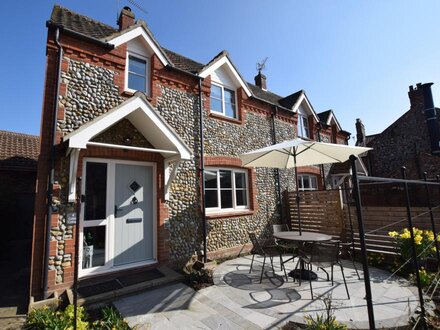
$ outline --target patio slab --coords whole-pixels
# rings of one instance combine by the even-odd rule
[[[347,298],[340,270],[336,268],[334,274],[335,282],[333,286],[327,281],[324,271],[317,271],[318,280],[313,282],[314,299],[312,301],[308,281],[303,281],[301,286],[290,278],[287,283],[279,267],[279,263],[275,262],[275,275],[269,266],[266,266],[262,284],[258,283],[263,260],[256,258],[253,271],[249,274],[251,256],[247,256],[227,261],[217,266],[214,272],[214,285],[197,292],[180,283],[166,286],[115,301],[114,304],[130,325],[139,329],[278,329],[290,321],[304,323],[304,316],[326,313],[323,297],[331,296],[334,313],[337,320],[344,323],[351,329],[368,329],[369,325],[363,280],[359,280],[350,262],[344,262],[344,268],[351,299]],[[410,315],[418,307],[417,290],[406,281],[400,278],[388,279],[389,274],[378,269],[370,268],[376,328],[397,328],[406,326]],[[289,265],[293,269],[293,262]]]

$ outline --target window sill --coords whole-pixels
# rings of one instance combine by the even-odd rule
[[[131,97],[137,92],[139,91],[134,91],[134,92],[130,90],[125,90],[120,94],[124,97],[128,97],[127,98]],[[148,95],[144,92],[140,92],[144,94],[149,102],[151,102],[152,98],[152,97]]]
[[[209,116],[210,117],[217,119],[226,121],[231,123],[238,124],[242,124],[242,120],[225,116],[218,114],[215,113],[210,111]]]
[[[217,212],[207,213],[205,218],[209,220],[214,219],[229,218],[236,217],[249,216],[254,214],[255,213],[254,210],[244,210],[240,211],[221,212]]]

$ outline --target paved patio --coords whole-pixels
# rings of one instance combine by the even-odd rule
[[[182,284],[175,284],[118,300],[115,305],[131,326],[137,326],[137,329],[192,329],[196,328],[207,329],[274,329],[282,327],[289,321],[304,323],[304,316],[325,313],[323,298],[331,294],[335,317],[352,329],[368,329],[368,318],[363,280],[359,281],[350,261],[344,262],[345,273],[351,297],[347,299],[341,272],[335,267],[335,283],[333,288],[322,270],[318,271],[318,280],[313,282],[314,298],[312,301],[308,281],[303,281],[301,286],[290,279],[286,282],[279,268],[279,262],[274,263],[276,273],[274,277],[269,265],[266,269],[267,276],[263,277],[263,283],[259,283],[262,261],[256,258],[253,271],[249,275],[250,255],[222,263],[214,270],[214,285],[196,292]],[[417,307],[418,303],[416,289],[403,279],[387,280],[389,274],[374,268],[370,269],[376,324],[376,328],[394,328],[406,325],[410,315]]]

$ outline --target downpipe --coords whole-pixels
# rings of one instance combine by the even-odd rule
[[[54,101],[53,123],[51,139],[51,150],[49,162],[49,181],[47,191],[47,207],[46,228],[45,235],[46,233],[44,263],[43,292],[44,299],[48,298],[48,269],[49,261],[50,239],[51,221],[53,210],[52,202],[53,200],[54,173],[55,163],[56,129],[57,128],[58,104],[61,74],[61,68],[63,53],[62,45],[59,42],[59,28],[57,28],[55,32],[55,43],[58,49],[57,66],[57,77],[55,82],[56,86]]]

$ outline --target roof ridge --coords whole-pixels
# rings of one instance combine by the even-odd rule
[[[76,15],[80,16],[85,19],[95,24],[96,24],[118,31],[118,29],[113,26],[107,24],[92,18],[83,14],[79,13],[61,5],[57,4],[55,4],[51,15],[50,20],[52,20],[52,15],[55,8],[55,7],[59,7],[58,8],[66,11],[74,15]]]

